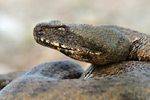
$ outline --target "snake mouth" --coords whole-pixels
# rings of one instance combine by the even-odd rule
[[[82,49],[78,48],[72,48],[74,47],[70,48],[68,48],[70,47],[64,44],[58,43],[60,42],[50,40],[43,37],[39,37],[35,35],[34,36],[34,40],[35,38],[36,42],[44,46],[49,47],[55,49],[59,51],[67,56],[68,56],[77,60],[83,61],[90,62],[90,61],[94,56],[99,55],[102,53],[100,52],[95,52],[88,50],[90,49],[84,48],[82,46]],[[34,32],[33,34],[35,34]]]

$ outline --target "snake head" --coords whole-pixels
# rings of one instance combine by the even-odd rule
[[[94,26],[86,24],[69,24],[63,23],[59,21],[55,20],[48,22],[40,23],[35,26],[33,34],[36,41],[36,42],[40,44],[51,48],[56,49],[66,55],[70,57],[78,60],[83,61],[89,62],[95,64],[104,64],[113,62],[117,62],[121,60],[125,60],[127,58],[129,49],[129,41],[123,36],[114,31],[107,30],[107,29],[96,26]],[[122,56],[119,58],[117,57]],[[116,51],[118,50],[119,52]]]

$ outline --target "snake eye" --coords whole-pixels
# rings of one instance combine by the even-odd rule
[[[59,31],[65,31],[65,28],[63,27],[58,28]]]

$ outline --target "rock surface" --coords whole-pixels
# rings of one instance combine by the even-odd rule
[[[1,74],[0,77],[0,89],[1,89],[11,82],[12,81],[18,76],[22,73],[20,72],[10,72],[12,73],[5,74]]]
[[[118,75],[104,77],[94,78],[90,78],[85,80],[83,79],[74,79],[56,80],[52,80],[52,79],[42,75],[41,74],[37,75],[31,74],[29,75],[25,74],[21,76],[12,82],[7,86],[0,92],[0,100],[149,100],[150,96],[150,83],[149,85],[150,79],[150,63],[148,62],[144,62],[136,61],[143,65],[142,68],[143,68],[141,71],[141,67],[137,68],[136,70],[130,71],[129,72]],[[126,61],[122,63],[128,63],[131,61]],[[38,74],[41,69],[38,71],[37,69]]]

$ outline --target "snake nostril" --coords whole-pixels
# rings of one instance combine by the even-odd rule
[[[33,36],[41,35],[40,36],[44,34],[42,31],[39,31],[39,32],[35,30],[34,29]]]
[[[43,35],[42,28],[40,27],[35,27],[33,31],[33,35],[35,36],[39,35]]]
[[[41,29],[36,30],[38,29],[36,29],[33,34],[36,36],[36,35],[40,35],[40,36],[44,34],[43,30]]]
[[[43,29],[40,27],[36,27],[35,30],[38,36],[39,35],[43,35],[43,31],[42,33]]]

